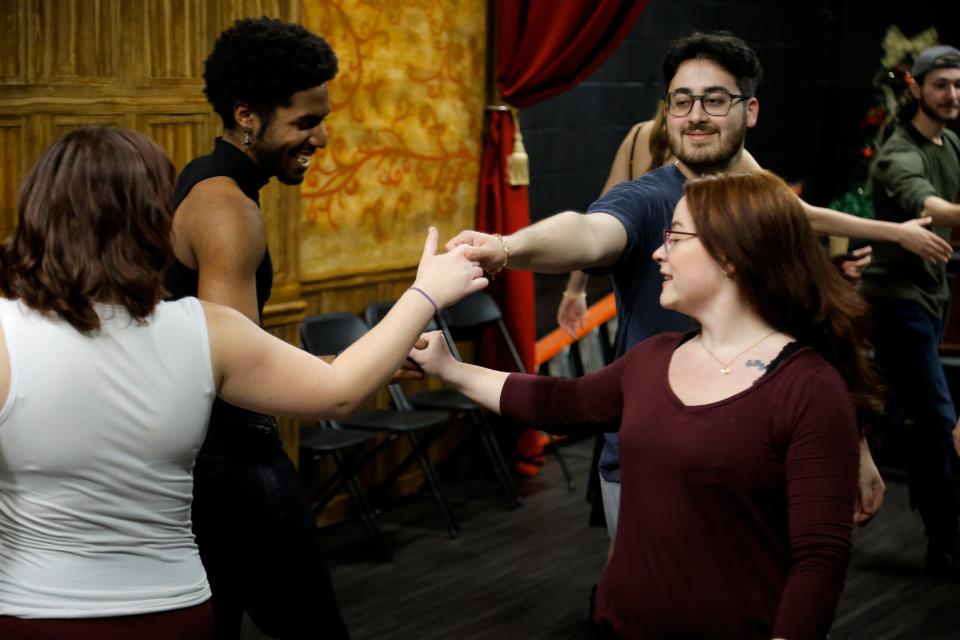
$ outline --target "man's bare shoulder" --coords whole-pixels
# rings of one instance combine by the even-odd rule
[[[235,216],[257,220],[262,220],[259,209],[255,202],[245,195],[234,180],[225,176],[216,176],[204,180],[196,184],[180,204],[175,215],[193,218],[197,218],[211,216]]]
[[[227,328],[232,324],[234,325],[238,323],[249,322],[249,319],[237,310],[225,305],[201,299],[200,301],[208,326],[213,329],[218,329]]]
[[[252,260],[259,261],[266,247],[266,230],[262,215],[256,204],[241,191],[236,182],[227,177],[217,176],[203,181],[194,186],[178,207],[174,216],[174,226],[176,234],[185,236],[198,259],[204,255],[224,253],[246,255]]]

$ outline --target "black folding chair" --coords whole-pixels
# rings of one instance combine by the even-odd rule
[[[440,312],[438,319],[441,328],[447,336],[449,344],[453,344],[455,340],[476,339],[489,327],[495,327],[511,354],[518,372],[525,373],[525,368],[514,343],[504,322],[500,309],[490,294],[480,290]],[[563,472],[568,488],[573,491],[576,485],[555,438],[549,434],[549,445]],[[457,359],[462,360],[455,348],[451,350]],[[415,397],[410,400],[416,404]]]
[[[430,390],[413,394],[408,397],[399,385],[390,385],[390,393],[397,407],[413,407],[430,410],[442,410],[452,412],[458,417],[469,417],[474,425],[497,477],[503,489],[507,505],[511,510],[522,506],[522,499],[512,477],[508,464],[504,458],[493,431],[489,415],[482,407],[459,392],[451,389]],[[364,318],[369,326],[373,327],[385,317],[394,303],[390,302],[371,303],[365,310]],[[433,331],[439,328],[435,321],[431,320],[424,331]]]
[[[440,428],[450,422],[450,416],[448,412],[415,410],[398,404],[398,409],[384,409],[359,412],[347,418],[330,423],[337,426],[386,433],[388,438],[362,457],[357,464],[363,464],[398,439],[405,436],[412,446],[412,451],[380,484],[376,492],[383,495],[391,484],[405,472],[414,461],[418,461],[439,508],[449,535],[453,539],[460,529],[443,491],[438,474],[428,455],[429,446],[435,441],[440,432]],[[328,313],[305,318],[301,324],[301,339],[305,349],[315,355],[330,355],[340,353],[367,332],[367,325],[359,318],[349,313]]]
[[[385,543],[375,515],[357,475],[360,468],[357,464],[368,441],[374,437],[375,432],[350,429],[338,429],[323,421],[319,426],[301,431],[300,443],[301,470],[309,469],[308,461],[316,465],[323,457],[331,456],[338,471],[323,482],[314,492],[310,499],[311,506],[315,513],[322,511],[342,487],[346,489],[357,512],[363,529],[373,548],[375,561],[386,562],[391,559],[391,552]]]

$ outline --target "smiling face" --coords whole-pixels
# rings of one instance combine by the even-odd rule
[[[670,238],[669,245],[663,244],[653,253],[653,258],[660,266],[660,271],[664,278],[660,299],[661,306],[696,317],[716,296],[719,291],[733,285],[725,270],[708,253],[695,235],[696,229],[684,196],[675,209],[671,230],[679,233]]]
[[[756,98],[735,101],[727,116],[714,116],[706,113],[700,100],[695,102],[690,112],[683,116],[666,115],[666,128],[671,151],[683,164],[696,173],[712,173],[724,170],[740,156],[747,129],[755,125],[759,106]],[[695,58],[683,62],[678,68],[668,88],[668,92],[683,92],[693,95],[701,95],[718,90],[724,90],[733,96],[741,94],[734,77],[713,60]]]
[[[922,83],[916,83],[910,87],[914,96],[918,101],[920,112],[937,124],[945,124],[960,117],[960,69],[943,68],[929,71],[922,79]]]
[[[294,93],[288,106],[279,106],[275,108],[265,128],[254,114],[254,142],[250,149],[254,160],[259,166],[284,184],[295,185],[302,182],[314,152],[327,145],[327,135],[324,125],[324,120],[330,112],[327,84],[322,85]]]

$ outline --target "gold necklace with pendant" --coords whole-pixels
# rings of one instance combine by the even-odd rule
[[[711,352],[704,344],[701,335],[697,336],[698,342],[703,350],[721,365],[720,372],[723,375],[729,375],[731,371],[730,365],[746,352],[758,346],[767,339],[778,332],[776,329],[756,342],[737,354],[727,362],[722,361]]]

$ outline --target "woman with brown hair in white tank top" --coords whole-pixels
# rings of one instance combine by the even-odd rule
[[[430,229],[416,279],[385,320],[329,364],[269,335],[236,310],[191,298],[163,303],[162,273],[172,257],[170,234],[174,165],[158,146],[141,134],[117,128],[91,127],[70,132],[47,150],[26,178],[20,194],[18,227],[0,249],[0,512],[0,638],[209,638],[213,628],[209,588],[191,531],[192,469],[215,395],[246,409],[307,419],[344,417],[384,384],[398,368],[435,310],[487,285],[480,269],[459,250],[436,255],[437,231]]]

